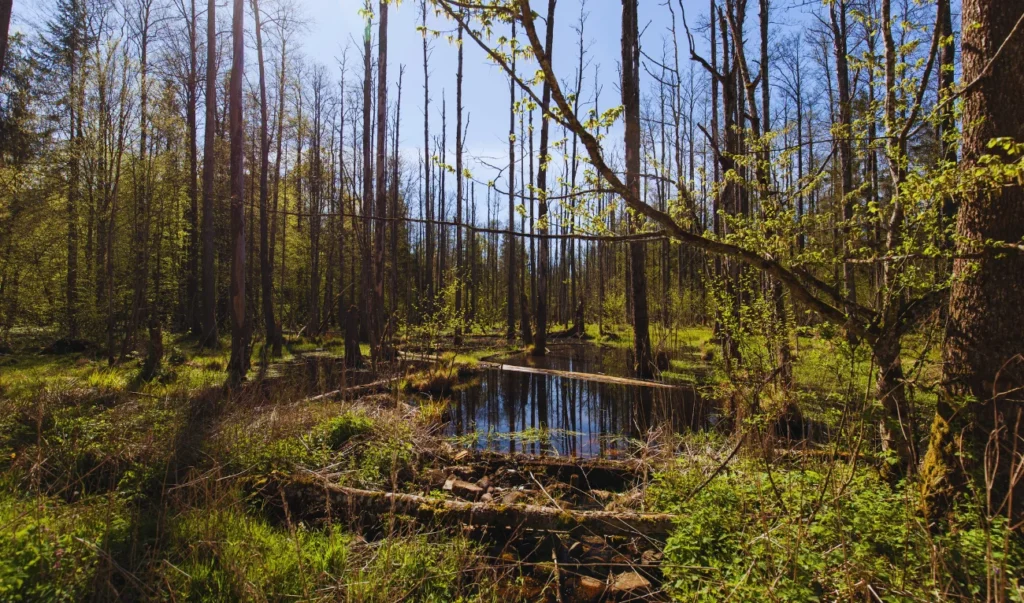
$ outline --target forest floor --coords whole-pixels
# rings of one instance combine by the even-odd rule
[[[404,341],[405,359],[377,374],[342,368],[340,339],[289,339],[284,357],[233,392],[223,390],[227,351],[200,351],[188,338],[168,342],[163,368],[154,379],[143,383],[137,358],[110,368],[90,349],[41,354],[39,341],[26,337],[18,350],[0,357],[0,600],[205,600],[500,601],[695,600],[970,600],[985,590],[994,563],[1012,577],[1024,566],[1024,549],[1016,537],[972,507],[960,509],[952,530],[935,536],[920,522],[915,478],[894,479],[873,441],[876,428],[856,417],[870,416],[870,363],[862,353],[821,334],[799,340],[796,393],[784,400],[755,370],[725,379],[705,329],[686,329],[656,336],[657,347],[672,350],[664,380],[702,378],[701,386],[725,405],[748,406],[753,398],[764,413],[691,434],[656,431],[614,460],[522,456],[466,448],[444,432],[448,392],[468,385],[483,361],[513,351],[495,336],[472,336],[458,351],[420,338]],[[793,405],[831,429],[829,440],[815,444],[779,437],[775,424]],[[932,409],[925,386],[935,369],[928,342],[916,342],[904,358],[916,385],[922,425]],[[624,332],[591,339],[609,347],[629,345]],[[1024,594],[1015,577],[1006,598],[1020,601]],[[756,341],[748,349],[749,367],[760,352]]]

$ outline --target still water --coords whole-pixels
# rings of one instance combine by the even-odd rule
[[[650,429],[661,428],[676,432],[707,429],[717,418],[715,405],[702,399],[695,384],[680,384],[672,389],[601,382],[567,377],[484,368],[473,385],[453,394],[448,417],[447,433],[468,446],[505,452],[546,453],[584,457],[614,457],[626,451],[627,438],[644,439]],[[625,377],[631,377],[627,350],[585,345],[554,346],[546,357],[538,358],[521,355],[492,359],[503,364]]]

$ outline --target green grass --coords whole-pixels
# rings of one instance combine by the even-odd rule
[[[13,493],[9,482],[0,491],[0,601],[39,601],[82,600],[103,593],[102,581],[111,569],[105,558],[110,552],[122,550],[129,539],[129,513],[124,503],[113,497],[91,497],[72,504],[47,496],[22,497]]]
[[[960,508],[947,534],[931,535],[917,515],[919,486],[913,482],[892,485],[871,468],[862,465],[852,470],[844,463],[832,470],[824,463],[807,462],[794,466],[776,465],[769,474],[763,462],[753,459],[738,461],[688,500],[686,495],[697,490],[716,460],[706,458],[704,462],[689,462],[660,473],[647,496],[653,509],[679,514],[677,530],[664,547],[667,589],[680,599],[702,601],[736,600],[758,601],[866,600],[873,590],[881,600],[916,601],[964,597],[971,601],[986,591],[986,574],[995,566],[1007,577],[1014,601],[1024,595],[1024,542],[1007,530],[1005,519],[983,520],[975,507]]]
[[[0,601],[22,601],[102,598],[216,601],[255,600],[451,601],[512,599],[485,565],[482,548],[463,537],[432,530],[387,533],[369,543],[339,523],[333,527],[305,524],[275,511],[259,487],[280,476],[312,470],[330,474],[337,483],[370,488],[404,487],[398,476],[409,473],[420,459],[414,445],[443,412],[443,402],[429,403],[415,422],[398,409],[331,400],[299,403],[293,390],[264,398],[221,399],[228,351],[199,351],[187,340],[169,339],[164,367],[152,382],[140,382],[137,359],[114,367],[87,357],[20,354],[0,371]],[[971,504],[958,507],[947,535],[932,536],[917,515],[919,484],[912,479],[896,484],[881,479],[871,460],[829,467],[816,456],[774,459],[769,473],[763,459],[744,449],[729,467],[690,498],[722,460],[727,444],[719,433],[678,436],[683,457],[658,471],[645,508],[679,514],[679,525],[664,550],[667,591],[684,600],[855,600],[871,598],[868,585],[884,600],[976,599],[985,595],[985,576],[997,567],[1008,579],[1008,600],[1024,600],[1018,580],[1024,569],[1024,543]],[[804,415],[835,426],[846,401],[869,393],[871,360],[864,346],[852,351],[842,338],[811,328],[797,340],[796,396]],[[690,327],[664,336],[682,349],[665,374],[685,380],[703,375],[711,387],[727,386],[710,330]],[[939,358],[926,339],[915,334],[906,339],[904,365],[922,384],[936,378]],[[464,370],[487,356],[509,351],[499,344],[444,353],[447,363]],[[289,341],[284,361],[315,348],[338,353],[337,339]],[[514,439],[541,443],[562,434],[542,429],[510,434],[483,434],[484,439]],[[748,340],[750,362],[771,360],[762,341]],[[843,433],[829,445],[850,450],[855,434]],[[631,346],[628,328],[607,345]],[[482,435],[474,432],[453,441],[471,445]],[[931,393],[914,391],[927,413]]]

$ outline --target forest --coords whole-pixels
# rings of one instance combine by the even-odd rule
[[[473,0],[0,0],[0,601],[1024,601],[1024,70],[1024,1],[1013,0]]]

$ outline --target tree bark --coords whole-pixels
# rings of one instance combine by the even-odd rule
[[[640,199],[640,149],[641,141],[639,71],[640,55],[637,16],[637,0],[622,0],[622,32],[621,42],[622,64],[622,97],[624,110],[626,186],[636,198]],[[650,378],[654,371],[650,340],[644,242],[631,241],[629,245],[630,277],[630,294],[632,298],[633,340],[633,359],[636,375],[641,378]]]
[[[549,113],[551,96],[551,84],[545,79],[543,86],[541,104],[541,126],[538,170],[537,174],[536,187],[539,196],[538,211],[538,231],[543,235],[549,232],[550,226],[548,217],[547,188],[547,172],[550,117]],[[541,357],[546,354],[548,307],[548,283],[550,268],[550,243],[548,237],[542,237],[539,242],[537,269],[538,274],[536,332],[530,354]],[[553,48],[553,35],[556,0],[548,0],[548,11],[547,15],[544,52],[550,58]]]
[[[364,77],[362,89],[363,97],[362,118],[362,198],[362,263],[361,278],[363,285],[360,289],[359,295],[361,300],[362,320],[361,329],[368,326],[373,309],[371,309],[373,281],[372,250],[373,206],[372,149],[372,123],[371,119],[372,99],[372,50],[371,41],[372,33],[371,22],[368,16],[364,36]],[[371,353],[377,344],[373,339],[374,333],[367,329],[371,339]],[[368,0],[365,8],[369,9],[370,5]]]
[[[460,346],[462,342],[463,329],[462,324],[464,319],[462,297],[464,272],[463,261],[463,235],[462,228],[464,197],[463,157],[463,123],[462,119],[463,107],[462,101],[463,65],[463,26],[458,26],[457,47],[456,98],[456,164],[455,168],[456,178],[456,253],[455,296],[454,304],[455,310],[454,345]]]
[[[273,170],[274,182],[273,189],[274,193],[273,206],[270,229],[269,250],[268,255],[271,273],[273,272],[276,247],[276,236],[278,224],[278,214],[283,147],[285,112],[286,66],[286,46],[287,38],[283,24],[279,30],[281,46],[281,59],[278,76],[278,102],[276,119],[277,123],[275,164]],[[280,323],[275,322],[273,329],[273,340],[268,342],[272,347],[272,355],[279,358],[282,353],[283,340]],[[282,218],[282,224],[286,229],[287,221]],[[279,287],[284,286],[283,277],[279,283]],[[282,257],[282,268],[284,259]]]
[[[838,112],[840,131],[837,144],[839,153],[841,177],[842,211],[843,226],[841,230],[843,237],[842,244],[839,248],[842,254],[848,253],[853,215],[853,183],[852,114],[848,56],[847,51],[847,0],[838,0],[830,5],[830,21],[833,38],[833,47],[836,63],[836,72],[839,107]],[[843,263],[843,280],[847,296],[851,303],[855,303],[857,298],[853,265],[848,262]]]
[[[510,101],[508,142],[509,148],[508,189],[508,233],[506,237],[507,277],[507,291],[506,308],[507,312],[506,339],[511,343],[515,338],[515,306],[517,302],[515,292],[516,283],[515,240],[515,202],[514,198],[515,182],[515,128],[516,50],[513,50],[511,61],[511,76],[509,82]],[[516,21],[512,22],[512,40],[516,40]]]
[[[219,348],[216,312],[214,204],[215,144],[217,116],[216,111],[217,69],[216,42],[216,0],[208,0],[207,15],[207,46],[203,178],[203,211],[201,228],[202,246],[202,334],[200,345],[206,348]]]
[[[943,358],[943,387],[923,468],[925,515],[934,522],[949,512],[954,499],[972,480],[987,497],[989,514],[1018,518],[1022,515],[1019,447],[1021,412],[1024,405],[1024,322],[1020,318],[1020,300],[1024,298],[1024,254],[993,249],[986,241],[1018,243],[1024,238],[1024,188],[1017,181],[995,189],[981,188],[962,198],[957,221],[957,255],[982,252],[981,259],[955,259]],[[963,74],[968,86],[964,95],[962,161],[969,172],[983,155],[994,154],[1008,160],[998,148],[989,149],[989,141],[1002,137],[1024,141],[1024,114],[1019,109],[1019,101],[1024,95],[1024,36],[1010,34],[1024,11],[1022,4],[1000,0],[963,0]]]
[[[260,102],[260,179],[259,188],[260,249],[259,253],[263,316],[264,320],[265,340],[263,356],[265,362],[272,350],[279,350],[278,338],[273,303],[273,266],[270,254],[268,212],[268,187],[270,142],[268,132],[268,107],[259,0],[251,0],[254,18],[259,76]]]
[[[643,536],[648,538],[665,539],[674,529],[676,519],[673,515],[624,512],[563,510],[556,507],[533,505],[506,505],[450,500],[433,500],[417,495],[366,490],[304,480],[294,480],[280,485],[291,514],[297,512],[310,519],[329,519],[336,515],[354,520],[363,516],[368,518],[376,525],[381,525],[383,516],[398,515],[412,518],[427,525],[434,525],[439,521],[452,526],[479,525],[562,532],[577,531],[581,533],[629,537]],[[274,489],[268,491],[274,496],[280,492]]]
[[[8,38],[9,28],[12,11],[13,0],[0,0],[0,81],[2,81],[8,44]]]
[[[243,381],[249,368],[249,322],[246,315],[245,276],[246,259],[244,209],[244,128],[242,110],[242,85],[244,64],[243,0],[234,0],[232,26],[233,57],[229,91],[230,171],[231,196],[230,222],[232,256],[231,261],[230,303],[231,311],[232,335],[231,355],[228,367],[228,383],[234,386]]]
[[[371,355],[374,366],[381,360],[386,346],[388,327],[385,323],[384,307],[385,253],[385,241],[387,209],[386,173],[387,123],[387,59],[388,45],[387,36],[388,14],[388,0],[381,0],[379,7],[380,13],[378,51],[377,99],[376,186],[376,217],[380,218],[374,226],[373,293],[373,308],[370,322],[371,332]]]
[[[188,69],[186,84],[186,118],[189,141],[189,178],[188,191],[189,199],[185,306],[183,316],[186,327],[193,336],[199,337],[202,333],[201,314],[199,303],[199,289],[200,235],[199,231],[198,146],[197,108],[198,100],[198,24],[196,0],[191,0],[187,26],[189,48]]]
[[[435,243],[434,208],[433,199],[431,195],[432,163],[432,156],[430,152],[429,129],[429,106],[430,102],[429,91],[429,58],[428,41],[426,28],[427,6],[427,0],[421,0],[423,65],[424,82],[423,86],[424,96],[424,102],[423,106],[424,120],[423,138],[424,180],[423,188],[424,194],[424,202],[428,222],[425,226],[426,234],[426,257],[424,263],[425,288],[427,293],[427,309],[432,313],[436,296],[435,289],[434,271],[435,259]]]

